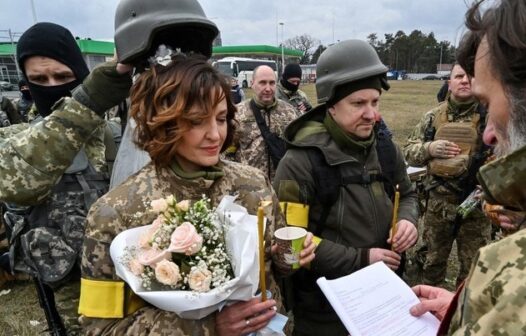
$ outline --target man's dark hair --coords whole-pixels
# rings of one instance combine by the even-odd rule
[[[488,0],[479,0],[466,12],[466,25],[469,30],[464,36],[457,52],[457,60],[469,75],[474,76],[474,66],[477,50],[483,39],[487,40],[488,48],[488,62],[492,73],[502,84],[510,103],[510,123],[514,125],[520,134],[526,134],[526,0],[502,0],[495,6],[488,9],[481,15],[481,5]]]
[[[489,62],[495,75],[509,90],[508,86],[526,88],[526,2],[522,0],[502,0],[499,5],[488,9],[482,15],[480,6],[488,0],[479,0],[466,12],[466,25],[469,30],[464,36],[459,47],[457,57],[460,64],[469,75],[474,76],[474,62],[477,49],[482,39],[486,38],[490,52]]]

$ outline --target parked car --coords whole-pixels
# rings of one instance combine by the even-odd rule
[[[11,82],[4,81],[0,81],[0,89],[3,91],[11,91],[15,90],[16,85],[9,83]]]
[[[439,76],[435,75],[430,75],[426,76],[420,79],[425,80],[440,80],[441,78]]]

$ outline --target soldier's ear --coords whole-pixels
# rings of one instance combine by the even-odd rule
[[[332,117],[334,117],[334,112],[335,114],[334,110],[334,107],[332,106],[328,106],[327,110]]]

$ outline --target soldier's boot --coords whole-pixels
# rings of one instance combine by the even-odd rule
[[[404,279],[408,284],[413,285],[421,284],[423,280],[423,270],[426,258],[427,249],[427,245],[423,245],[411,254],[409,257],[406,264],[406,269],[404,275]]]

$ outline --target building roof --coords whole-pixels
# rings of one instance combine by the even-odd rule
[[[266,45],[241,45],[239,46],[219,46],[213,47],[213,56],[224,56],[231,55],[233,56],[252,55],[282,56],[282,51],[281,47]],[[114,54],[114,43],[110,41],[104,41],[88,39],[77,39],[76,41],[80,49],[83,54],[91,54],[106,55],[110,56]],[[12,55],[15,53],[16,43],[12,44],[9,42],[0,42],[0,55]],[[287,57],[300,57],[304,55],[302,51],[287,48],[283,48],[283,54]]]
[[[83,54],[91,54],[106,55],[110,56],[114,54],[114,42],[85,39],[77,39],[76,41],[80,49]],[[16,43],[12,44],[11,42],[0,42],[0,55],[11,55],[15,54]]]
[[[217,56],[236,55],[240,56],[243,55],[261,55],[263,54],[275,56],[282,56],[282,51],[281,47],[272,46],[268,45],[240,45],[238,46],[221,46],[213,47],[213,56]],[[302,51],[286,48],[283,48],[283,54],[288,57],[300,57],[304,56]]]

